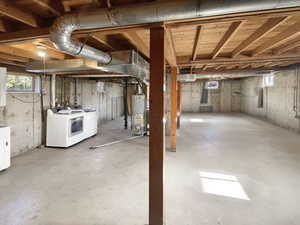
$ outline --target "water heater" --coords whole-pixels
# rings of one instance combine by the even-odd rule
[[[131,121],[132,125],[131,126],[133,135],[137,135],[136,136],[140,135],[144,135],[145,131],[145,95],[141,94],[134,94],[136,95],[132,95],[132,116]]]

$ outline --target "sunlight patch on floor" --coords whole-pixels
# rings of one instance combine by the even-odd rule
[[[201,182],[202,182],[203,190],[206,193],[211,194],[228,197],[241,199],[244,200],[250,200],[250,199],[244,190],[242,186],[238,180],[235,176],[223,174],[207,172],[200,172]]]

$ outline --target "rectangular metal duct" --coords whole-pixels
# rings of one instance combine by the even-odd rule
[[[90,70],[99,70],[99,75],[101,71],[135,77],[141,80],[146,80],[149,76],[149,63],[134,50],[126,50],[124,51],[117,51],[109,53],[113,56],[111,61],[108,65],[103,65],[94,60],[80,59],[54,60],[47,60],[45,63],[45,68],[43,62],[37,61],[29,62],[26,67],[26,71],[38,73],[46,72],[46,73],[75,71]]]
[[[46,60],[45,63],[45,67],[43,62],[41,61],[32,61],[27,63],[26,67],[26,71],[31,72],[38,73],[42,73],[45,71],[46,73],[57,72],[79,71],[86,70],[97,69],[97,65],[98,65],[97,61],[93,60],[81,59],[69,59],[65,60]]]
[[[121,74],[125,74],[133,76],[139,78],[140,80],[144,80],[148,79],[149,75],[149,63],[135,51],[133,50],[124,50],[126,51],[121,51],[111,52],[112,60],[109,64],[104,66],[102,65],[98,67],[101,70],[107,72],[111,72]]]

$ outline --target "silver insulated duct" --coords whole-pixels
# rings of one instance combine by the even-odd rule
[[[188,19],[237,13],[285,8],[300,6],[300,1],[296,0],[210,0],[174,0],[172,1],[156,1],[145,4],[138,4],[128,7],[121,7],[110,9],[99,9],[93,12],[88,12],[66,15],[57,19],[52,27],[50,38],[55,44],[57,48],[70,54],[89,59],[96,60],[100,63],[107,64],[111,62],[112,58],[110,54],[101,51],[79,42],[71,38],[72,32],[76,30],[89,29],[140,24],[145,24],[159,22],[182,19]]]

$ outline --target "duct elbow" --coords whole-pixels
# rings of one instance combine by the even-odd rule
[[[108,54],[92,47],[86,45],[76,40],[71,39],[72,33],[76,30],[85,29],[85,25],[80,23],[80,18],[79,14],[70,14],[72,15],[67,15],[60,17],[56,19],[50,30],[50,39],[54,44],[56,48],[66,53],[74,56],[78,56],[89,59],[93,60],[97,60],[100,64],[106,64],[110,63],[111,59],[110,53]]]

